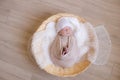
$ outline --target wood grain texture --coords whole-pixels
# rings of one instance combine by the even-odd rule
[[[77,79],[84,80],[120,80],[120,35],[119,37],[120,31],[120,0],[0,0],[0,80],[62,80],[60,79],[67,80],[79,80]],[[27,50],[28,41],[32,35],[41,23],[43,21],[47,18],[52,15],[60,12],[64,12],[76,14],[83,17],[90,22],[95,26],[100,24],[104,24],[110,35],[112,42],[112,51],[108,62],[106,65],[102,66],[91,65],[88,69],[88,70],[81,74],[75,77],[71,78],[61,78],[53,76],[40,69],[39,68],[34,61],[31,61],[30,57],[29,59],[29,54]]]

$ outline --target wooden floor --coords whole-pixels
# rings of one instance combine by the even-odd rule
[[[0,80],[120,80],[120,0],[0,0]],[[41,23],[41,22],[47,18],[52,15],[60,12],[64,12],[76,14],[85,18],[95,26],[100,24],[104,24],[110,35],[112,42],[112,51],[109,60],[107,64],[103,66],[99,66],[93,65],[92,66],[88,68],[88,70],[81,74],[73,78],[61,78],[53,76],[40,69],[39,68],[34,61],[31,61],[30,57],[29,59],[29,54],[27,50],[28,43],[29,39]]]

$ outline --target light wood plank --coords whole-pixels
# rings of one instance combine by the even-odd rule
[[[22,80],[20,79],[27,80],[42,80],[40,79],[46,80],[50,79],[51,80],[79,80],[77,79],[86,80],[115,80],[119,80],[120,78],[120,57],[120,35],[119,37],[120,31],[120,0],[0,0],[0,80]],[[60,13],[60,12],[64,12],[76,14],[83,17],[90,22],[95,26],[100,24],[104,24],[110,35],[112,42],[112,51],[108,62],[106,65],[100,66],[91,65],[86,71],[73,78],[60,78],[49,74],[39,68],[36,63],[29,58],[29,54],[30,54],[27,50],[28,42],[30,38],[37,28],[38,28],[42,21],[43,21],[53,14]]]

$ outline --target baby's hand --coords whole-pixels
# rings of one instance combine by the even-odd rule
[[[68,51],[68,47],[64,47],[62,51],[62,55],[63,55],[67,54],[69,50]]]

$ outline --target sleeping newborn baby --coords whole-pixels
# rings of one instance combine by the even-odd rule
[[[55,38],[50,47],[50,56],[53,63],[58,66],[65,67],[70,67],[72,66],[79,61],[83,59],[84,55],[86,54],[89,49],[89,45],[85,44],[89,42],[87,31],[82,23],[79,22],[76,18],[64,17],[62,18],[60,18],[57,23],[56,26],[56,30],[57,34]]]

